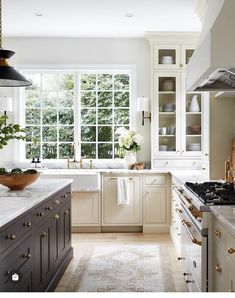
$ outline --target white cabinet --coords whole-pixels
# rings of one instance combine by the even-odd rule
[[[128,175],[129,201],[129,205],[118,205],[117,196],[117,182],[118,176],[114,175],[103,175],[102,192],[103,192],[102,199],[102,226],[142,226],[142,200],[141,189],[142,191],[141,182],[141,175]]]
[[[217,292],[235,292],[235,234],[231,234],[224,225],[219,222],[215,216],[213,216],[213,238],[211,251],[213,255],[213,263],[211,267],[209,267],[212,273],[212,291]]]
[[[165,233],[169,232],[169,225],[170,217],[169,213],[170,209],[169,188],[169,183],[170,179],[168,174],[159,174],[157,175],[145,175],[143,178],[143,232],[145,233],[152,232]]]
[[[100,204],[100,193],[98,192],[73,192],[72,195],[72,228],[74,232],[90,231],[95,232],[99,232],[101,231],[101,227]]]

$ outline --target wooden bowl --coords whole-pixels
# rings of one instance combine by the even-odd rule
[[[0,184],[1,184],[7,187],[11,190],[21,190],[28,186],[37,180],[40,175],[40,173],[36,173],[34,174],[16,174],[4,175],[0,175]]]

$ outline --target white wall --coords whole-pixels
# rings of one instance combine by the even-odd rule
[[[91,39],[85,38],[81,39],[63,38],[7,38],[4,42],[4,48],[12,50],[16,52],[15,56],[10,61],[11,65],[57,65],[106,64],[131,64],[136,65],[136,96],[150,96],[150,47],[148,43],[145,39],[125,39],[95,38]],[[137,117],[137,131],[144,136],[145,142],[138,156],[139,161],[150,161],[150,125],[148,120],[143,128],[141,125],[140,113],[135,112]],[[4,157],[7,161],[12,159],[12,148],[8,147],[9,149],[5,152]],[[5,95],[3,90],[0,90],[0,95]],[[0,161],[3,159],[0,155]],[[10,154],[6,154],[8,150]]]

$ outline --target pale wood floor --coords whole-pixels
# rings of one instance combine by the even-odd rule
[[[74,233],[72,236],[72,245],[74,249],[74,257],[70,263],[61,280],[56,290],[58,292],[66,292],[66,289],[76,269],[86,250],[90,246],[94,246],[99,243],[107,244],[110,243],[128,244],[135,243],[158,244],[167,245],[168,249],[170,252],[169,258],[170,258],[173,274],[174,286],[177,292],[186,292],[187,290],[182,275],[182,269],[180,263],[178,262],[176,253],[171,240],[170,235],[164,234],[161,235],[136,233]],[[164,272],[161,273],[164,274]]]

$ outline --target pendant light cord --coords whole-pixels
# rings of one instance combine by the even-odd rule
[[[2,49],[2,0],[0,0],[0,49]]]

